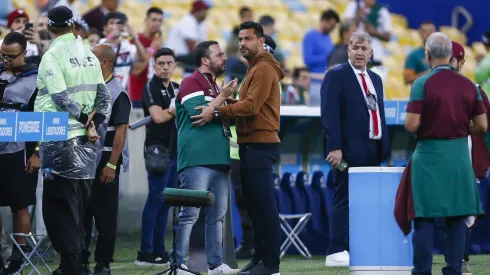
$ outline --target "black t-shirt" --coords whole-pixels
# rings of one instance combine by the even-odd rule
[[[159,106],[164,110],[170,107],[171,98],[175,98],[176,91],[178,91],[180,85],[171,81],[167,88],[154,76],[150,81],[149,85],[145,85],[143,91],[142,102],[143,100],[143,109],[145,117],[150,117],[149,108],[154,105]],[[167,147],[171,159],[177,159],[177,131],[175,119],[172,119],[164,123],[157,124],[152,121],[149,125],[146,126],[146,135],[145,146],[154,145],[162,145]],[[151,88],[148,92],[148,86]],[[161,88],[159,90],[155,87]]]

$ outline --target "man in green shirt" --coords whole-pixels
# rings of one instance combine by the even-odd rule
[[[425,49],[424,47],[428,37],[435,32],[435,26],[431,21],[426,21],[421,24],[419,28],[419,32],[423,42],[422,46],[412,51],[407,57],[405,64],[405,68],[403,73],[405,84],[411,84],[418,78],[424,75],[430,71],[430,67],[425,55]]]
[[[203,41],[196,46],[195,59],[198,68],[190,75],[183,79],[175,101],[177,115],[176,117],[178,132],[178,145],[177,167],[182,183],[181,189],[210,191],[214,195],[215,199],[213,206],[203,209],[206,213],[206,220],[205,247],[207,262],[209,266],[208,275],[236,274],[239,269],[232,269],[222,261],[223,255],[222,243],[223,237],[223,221],[227,210],[229,197],[229,184],[230,157],[229,136],[230,131],[228,120],[217,119],[203,127],[194,127],[191,117],[202,112],[195,107],[204,105],[214,107],[222,105],[235,91],[237,84],[237,78],[220,89],[215,82],[217,77],[225,71],[226,65],[226,58],[217,41]],[[189,247],[189,241],[192,228],[198,218],[200,209],[195,207],[183,207],[180,213],[176,238],[176,250],[171,252],[170,260],[174,261],[174,254],[177,263],[186,271],[184,258]],[[179,271],[179,274],[186,275],[191,274],[185,271]]]
[[[98,138],[96,130],[109,116],[111,96],[106,87],[98,60],[87,46],[83,42],[81,38],[73,36],[74,26],[71,10],[64,6],[60,6],[50,10],[48,14],[48,29],[52,34],[54,39],[48,51],[44,54],[40,66],[37,80],[38,94],[35,101],[34,112],[68,112],[68,140],[43,142],[40,145],[41,167],[44,175],[43,198],[43,216],[50,241],[55,249],[61,256],[59,268],[53,274],[63,274],[78,275],[81,270],[80,254],[84,246],[84,232],[83,225],[85,206],[89,200],[91,181],[95,176],[97,160],[97,148],[95,143]]]

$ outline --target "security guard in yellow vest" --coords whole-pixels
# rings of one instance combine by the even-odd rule
[[[63,274],[78,275],[81,270],[80,254],[84,246],[84,232],[83,228],[84,208],[90,197],[91,180],[95,177],[97,158],[97,148],[95,143],[98,138],[96,130],[109,116],[111,96],[106,87],[98,60],[80,37],[76,38],[73,34],[74,26],[71,10],[64,6],[60,6],[49,10],[48,15],[48,29],[52,34],[54,39],[49,49],[43,56],[38,73],[37,86],[39,90],[35,103],[34,111],[43,112],[57,112],[61,111],[69,113],[68,141],[42,142],[40,146],[41,167],[44,176],[43,205],[43,216],[50,241],[55,249],[61,255],[60,266],[53,274]]]

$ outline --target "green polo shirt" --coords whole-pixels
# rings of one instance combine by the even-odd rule
[[[405,69],[412,70],[417,74],[424,72],[430,69],[430,67],[425,55],[425,49],[423,48],[418,48],[414,50],[407,56],[405,64]]]

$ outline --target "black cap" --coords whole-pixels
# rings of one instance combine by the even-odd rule
[[[486,30],[482,36],[482,40],[483,44],[487,45],[485,46],[490,46],[490,30],[487,30],[487,32]]]
[[[264,35],[265,40],[264,43],[264,49],[272,54],[273,54],[276,47],[276,44],[272,37],[268,35]]]
[[[48,11],[48,25],[52,27],[59,28],[70,26],[73,22],[72,17],[73,19],[73,14],[71,10],[65,6],[59,6],[54,8],[53,8]]]

